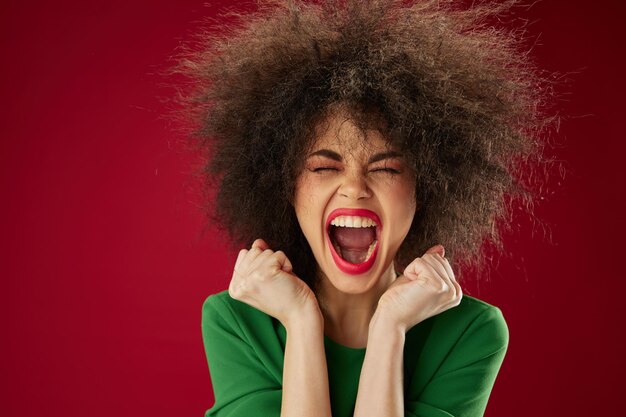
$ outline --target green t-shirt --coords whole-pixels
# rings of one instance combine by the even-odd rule
[[[500,309],[475,298],[464,295],[459,305],[424,321],[411,328],[406,334],[404,350],[404,386],[405,416],[420,417],[477,417],[483,415],[491,391],[508,346],[508,328]],[[215,404],[205,412],[205,417],[279,417],[281,408],[283,364],[287,331],[278,320],[242,302],[232,299],[226,290],[208,297],[202,306],[202,334],[215,397]],[[343,346],[325,336],[324,340],[328,370],[332,417],[348,417],[353,415],[361,369],[365,354],[365,348],[359,349]]]

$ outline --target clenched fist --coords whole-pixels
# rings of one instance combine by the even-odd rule
[[[404,270],[404,274],[398,277],[380,298],[376,313],[388,325],[400,327],[405,332],[418,323],[453,307],[458,306],[462,298],[462,290],[456,279],[448,261],[444,258],[445,251],[442,245],[436,245],[427,250],[425,254],[411,262]]]
[[[307,314],[319,308],[314,293],[302,280],[292,273],[292,264],[283,252],[271,250],[265,241],[261,239],[256,239],[250,249],[242,249],[237,258],[229,288],[230,297],[250,305],[279,320],[284,326],[291,319],[300,314]]]

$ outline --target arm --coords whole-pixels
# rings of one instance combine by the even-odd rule
[[[215,403],[211,409],[207,411],[206,417],[212,416],[247,417],[251,415],[263,417],[313,416],[330,417],[330,406],[327,369],[323,340],[323,327],[319,310],[317,318],[312,308],[309,314],[294,315],[293,324],[286,322],[287,338],[283,366],[283,378],[281,382],[279,369],[269,369],[260,359],[258,353],[249,343],[229,308],[219,300],[209,296],[203,307],[202,330],[206,354],[209,365],[215,398]]]
[[[381,416],[394,417],[404,416],[403,368],[403,351],[405,339],[405,332],[402,328],[388,326],[380,319],[379,314],[375,314],[370,323],[366,353],[361,372],[355,410],[354,417],[377,417]]]
[[[202,335],[216,403],[206,412],[205,417],[246,417],[250,415],[250,410],[256,410],[258,416],[279,416],[280,412],[282,390],[278,366],[269,366],[260,359],[257,352],[249,342],[245,332],[240,327],[234,314],[224,302],[215,296],[211,296],[204,302],[202,310]]]
[[[316,311],[301,315],[298,321],[293,323],[287,322],[285,326],[287,334],[283,376],[283,403],[280,417],[331,417],[330,399],[327,366],[324,345],[323,320],[318,307]]]
[[[372,325],[366,354],[360,378],[355,417],[377,416],[436,417],[482,417],[508,346],[508,328],[500,310],[496,308],[491,308],[484,311],[477,317],[460,337],[436,373],[420,393],[408,392],[405,399],[403,389],[403,332],[401,337],[397,331],[383,331],[384,326],[378,319],[379,326]],[[372,320],[373,325],[376,316]]]
[[[473,321],[461,336],[436,373],[422,391],[406,398],[405,404],[407,417],[480,417],[484,414],[490,394],[507,350],[509,337],[508,328],[501,311],[494,307],[485,310]]]
[[[278,388],[272,387],[273,394],[259,393],[267,388],[267,381],[258,381],[259,376],[267,373],[264,369],[237,367],[237,361],[248,361],[252,365],[256,364],[259,355],[239,340],[234,340],[230,343],[222,342],[217,332],[214,339],[208,334],[205,340],[215,340],[214,345],[223,344],[224,358],[218,351],[210,355],[207,346],[207,358],[214,363],[211,370],[217,404],[219,392],[224,392],[216,386],[227,386],[231,388],[225,395],[231,403],[238,403],[235,409],[241,412],[241,416],[300,417],[330,417],[330,399],[323,333],[323,319],[316,297],[310,288],[294,274],[291,263],[283,252],[271,250],[263,239],[256,239],[250,250],[242,249],[237,258],[229,288],[230,297],[274,318],[281,322],[286,329],[287,337],[284,355],[282,359],[283,376]],[[254,398],[270,394],[273,398],[266,409],[259,409],[259,404]],[[229,359],[233,354],[230,348],[243,350],[237,360]],[[220,415],[236,416],[240,415],[226,412]]]
[[[368,351],[363,365],[355,411],[355,417],[365,417],[371,415],[426,417],[482,417],[490,393],[508,344],[508,329],[499,309],[490,306],[479,313],[457,339],[452,333],[444,336],[455,341],[449,347],[439,346],[435,348],[446,349],[444,358],[435,373],[422,388],[409,386],[405,394],[403,382],[403,352],[405,332],[418,323],[459,305],[462,298],[462,291],[447,260],[443,258],[444,252],[443,247],[433,246],[421,257],[414,260],[380,298],[378,306],[370,325],[368,348],[373,350],[372,354]]]

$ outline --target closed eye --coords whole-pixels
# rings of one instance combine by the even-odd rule
[[[398,174],[401,172],[395,169],[389,168],[381,168],[379,169],[375,169],[371,171],[374,172],[385,172],[393,174]]]
[[[383,172],[393,174],[400,174],[400,171],[390,168],[378,168],[380,169],[375,169],[369,172]],[[317,173],[324,171],[338,171],[338,169],[333,167],[318,167],[320,168],[315,168],[310,171]]]

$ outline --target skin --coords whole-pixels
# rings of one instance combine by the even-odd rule
[[[369,130],[366,142],[342,112],[330,115],[326,129],[321,129],[311,153],[324,149],[331,150],[340,156],[340,162],[324,155],[308,158],[297,180],[294,207],[299,223],[316,259],[321,284],[317,295],[293,273],[292,264],[283,252],[271,250],[265,241],[257,239],[249,249],[242,249],[237,259],[229,289],[230,295],[278,319],[284,326],[288,335],[284,362],[282,416],[331,416],[328,383],[327,366],[324,349],[324,334],[347,346],[367,348],[360,379],[354,416],[404,416],[402,361],[405,334],[414,325],[459,304],[462,297],[462,291],[445,256],[445,249],[437,244],[408,265],[401,276],[396,278],[393,260],[410,227],[416,209],[414,176],[400,158],[389,158],[369,164],[369,160],[373,155],[390,150],[378,132]],[[362,275],[346,275],[335,265],[325,240],[325,225],[329,212],[339,208],[366,208],[378,213],[383,226],[379,244],[379,252],[373,267]]]
[[[363,140],[346,114],[340,113],[328,120],[309,155],[321,150],[329,150],[336,153],[342,160],[337,161],[327,156],[315,155],[306,159],[304,168],[297,180],[294,207],[301,228],[310,245],[318,266],[318,275],[321,279],[317,297],[324,315],[326,334],[337,342],[353,347],[365,347],[369,323],[381,296],[396,278],[393,262],[396,253],[409,230],[416,210],[414,176],[400,157],[389,158],[368,164],[369,157],[397,149],[389,149],[378,131],[368,131],[367,142]],[[326,238],[326,220],[331,211],[338,208],[358,208],[370,209],[377,213],[382,223],[382,230],[375,265],[367,272],[356,276],[344,273],[334,263]]]

